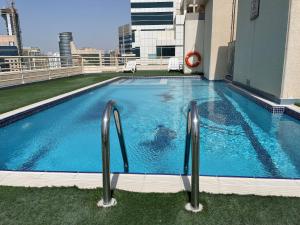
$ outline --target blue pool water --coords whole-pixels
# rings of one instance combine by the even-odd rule
[[[4,127],[0,128],[0,170],[45,171],[96,172],[102,171],[101,164],[100,124],[102,112],[107,101],[114,98],[119,104],[129,161],[129,173],[183,174],[186,113],[188,103],[192,100],[197,100],[201,119],[201,140],[200,173],[204,175],[291,178],[300,178],[300,122],[286,115],[273,115],[263,108],[230,89],[226,83],[220,82],[210,82],[195,78],[193,79],[151,79],[121,80],[104,87],[93,90],[65,102]],[[111,171],[116,172],[123,172],[122,158],[115,128],[112,123],[111,130]]]

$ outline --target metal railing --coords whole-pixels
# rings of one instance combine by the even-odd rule
[[[64,77],[72,76],[82,74],[81,62],[75,59],[71,62],[67,60],[63,57],[41,56],[0,56],[0,88],[3,87],[12,86],[30,83],[34,82],[54,79]]]
[[[167,70],[170,57],[159,57],[151,58],[133,57],[127,56],[129,57],[83,57],[82,60],[82,66],[83,70],[85,73],[94,72],[107,72],[105,71],[113,72],[117,72],[122,71],[125,64],[130,61],[134,61],[136,62],[137,70]],[[183,64],[183,59],[178,58],[180,63]]]
[[[163,68],[167,69],[169,58],[175,58],[171,56],[155,57],[151,58],[133,57],[129,56],[125,57],[117,57],[113,56],[109,57],[104,57],[100,55],[96,57],[87,57],[75,56],[71,57],[47,56],[0,56],[0,74],[8,72],[19,72],[40,70],[53,69],[63,68],[70,67],[101,67],[102,69],[109,68],[113,71],[120,69],[129,61],[136,61],[137,67],[143,70],[148,68],[149,66],[155,68]],[[177,57],[182,65],[183,63],[183,58]],[[101,72],[101,68],[99,71]]]
[[[50,56],[0,56],[0,73],[11,72],[21,72],[38,70],[55,69],[69,67],[81,66],[81,63],[80,59],[76,58],[73,59],[68,57]]]
[[[191,201],[185,206],[186,210],[194,212],[199,212],[204,208],[199,202],[199,168],[200,136],[200,124],[198,110],[196,101],[191,101],[188,108],[187,118],[186,139],[185,148],[184,169],[184,173],[188,175],[188,167],[190,151],[191,143],[192,139],[192,165],[191,186]]]
[[[118,135],[120,145],[124,164],[124,170],[127,174],[129,169],[126,148],[122,128],[120,115],[115,101],[110,100],[107,104],[103,113],[102,120],[101,128],[102,154],[103,179],[103,198],[96,204],[100,207],[108,207],[115,206],[118,202],[112,197],[110,179],[110,122],[111,114],[114,114],[115,123]]]
[[[47,80],[83,74],[110,72],[122,72],[127,62],[132,61],[136,61],[136,70],[167,70],[170,57],[155,57],[149,58],[126,56],[127,57],[103,56],[101,55],[93,57],[82,57],[79,55],[73,55],[73,57],[45,56],[0,56],[0,88],[2,87],[18,85]],[[180,63],[183,65],[183,58],[177,57]]]

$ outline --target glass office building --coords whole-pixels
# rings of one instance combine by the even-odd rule
[[[132,36],[131,25],[129,24],[125,24],[127,25],[120,26],[118,30],[119,38],[119,51],[121,56],[132,56],[133,52],[132,51]]]
[[[169,56],[175,56],[183,59],[184,16],[180,12],[181,0],[157,0],[153,1],[145,0],[131,0],[132,49],[133,53],[142,58],[159,58]]]

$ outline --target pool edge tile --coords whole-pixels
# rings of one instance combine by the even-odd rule
[[[273,196],[296,197],[300,197],[300,180],[278,179],[248,178],[224,177],[216,177],[200,176],[200,191],[209,193],[218,194],[256,195],[261,196]],[[58,173],[36,172],[10,172],[0,171],[0,186],[6,186],[29,187],[72,187],[76,186],[82,189],[92,189],[102,187],[102,173]],[[173,193],[190,190],[190,176],[151,175],[139,174],[111,174],[111,185],[112,189],[118,189],[132,192],[151,193]]]

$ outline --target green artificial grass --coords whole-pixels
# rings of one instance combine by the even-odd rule
[[[118,76],[130,76],[133,74],[127,73],[106,73],[104,74],[82,75],[46,81],[38,82],[25,85],[8,88],[0,89],[0,114],[40,101],[71,91],[102,81]],[[165,76],[180,75],[182,74],[177,72],[157,71],[139,71],[132,76],[153,76],[160,75]]]
[[[101,189],[89,190],[82,190],[75,188],[26,188],[0,187],[0,225],[22,225],[26,224],[35,225],[69,225],[73,224],[96,225],[106,224],[113,225],[133,224],[144,225],[163,224],[168,225],[186,225],[190,224],[213,225],[286,225],[299,224],[300,218],[300,198],[267,197],[226,195],[214,195],[205,193],[201,193],[200,201],[204,206],[204,211],[198,214],[189,213],[184,210],[184,206],[188,200],[187,193],[167,194],[156,194],[134,193],[119,191],[115,191],[114,196],[118,202],[116,207],[104,209],[96,206],[97,201],[101,198]]]
[[[296,106],[300,107],[300,103],[295,103]]]

